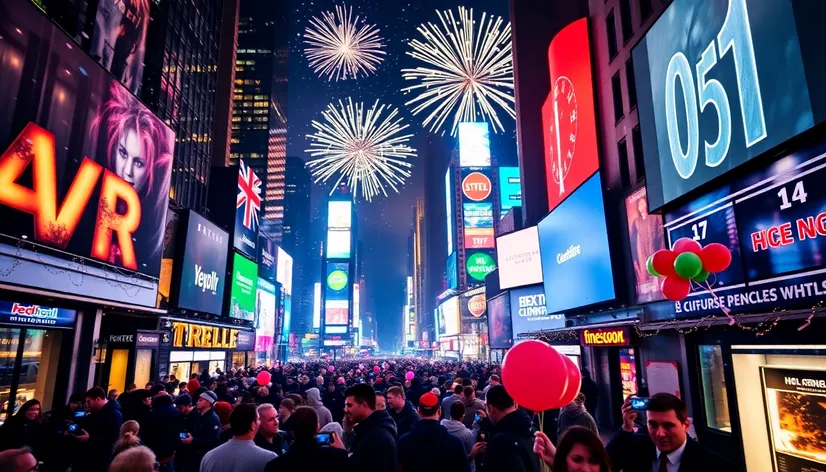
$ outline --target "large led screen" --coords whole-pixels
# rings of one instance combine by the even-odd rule
[[[487,301],[488,327],[489,346],[493,349],[507,349],[513,346],[513,335],[510,317],[511,317],[509,293],[503,293],[494,298]]]
[[[173,276],[174,262],[178,237],[179,213],[171,209],[167,211],[166,223],[164,234],[163,249],[159,279],[158,292],[156,308],[169,309],[172,285],[171,284]]]
[[[326,269],[325,288],[325,325],[347,325],[349,321],[350,297],[350,275],[348,263],[327,263]]]
[[[290,295],[292,294],[293,272],[293,258],[279,246],[277,248],[277,258],[276,281],[281,284],[286,294]]]
[[[193,211],[189,211],[185,244],[183,252],[183,260],[180,270],[180,284],[177,304],[179,308],[217,315],[221,314],[224,292],[228,250],[229,234]]]
[[[464,228],[493,228],[493,203],[463,203]]]
[[[256,306],[256,346],[255,350],[259,352],[270,352],[272,348],[275,334],[275,319],[276,301],[275,286],[271,283],[263,279],[259,279],[257,287]]]
[[[350,230],[331,230],[333,229],[327,231],[327,237],[326,254],[328,259],[349,259],[351,254],[351,234]]]
[[[458,124],[460,164],[461,167],[489,167],[491,162],[489,130],[489,126],[487,122],[467,122]]]
[[[4,2],[0,6],[3,19],[0,29],[0,80],[3,86],[0,109],[0,217],[0,267],[15,267],[1,272],[0,281],[133,304],[155,307],[161,260],[175,138],[172,131],[29,2]]]
[[[255,318],[257,279],[258,268],[256,263],[239,254],[234,254],[232,284],[230,296],[229,313],[230,318],[238,319],[252,322]]]
[[[458,272],[457,257],[457,253],[453,252],[447,259],[446,264],[446,273],[447,289],[458,289]]]
[[[632,193],[626,198],[625,203],[630,249],[635,277],[636,298],[638,303],[644,303],[663,299],[659,278],[652,275],[647,269],[647,260],[657,251],[665,248],[665,242],[662,217],[658,215],[649,214],[645,186]]]
[[[488,171],[462,171],[462,191],[465,202],[486,202],[491,195],[492,189],[491,179]]]
[[[327,328],[324,329],[328,332],[332,332],[328,328],[335,325],[347,325],[349,321],[348,313],[349,311],[349,302],[346,300],[327,300],[325,304],[325,324]]]
[[[596,173],[568,198],[538,224],[539,240],[544,280],[544,286],[548,313],[554,313],[609,300],[615,298],[612,269],[600,178],[600,174]]]
[[[509,294],[510,300],[510,316],[512,327],[512,332],[515,338],[520,334],[537,332],[543,330],[565,328],[565,317],[561,314],[548,311],[544,286],[540,285],[535,285],[511,290]]]
[[[99,62],[135,94],[139,94],[141,89],[147,34],[150,21],[150,0],[100,0],[97,7],[90,51],[91,56],[99,58]]]
[[[533,226],[498,238],[496,243],[499,274],[499,285],[502,289],[542,283],[543,279],[537,227]]]
[[[485,277],[496,269],[496,263],[493,257],[489,251],[472,251],[467,254],[466,267],[468,279],[468,283],[473,284],[484,283]]]
[[[253,258],[257,257],[258,252],[257,247],[259,228],[259,216],[262,205],[262,181],[255,173],[243,160],[239,159],[234,225],[234,248]]]
[[[504,216],[511,208],[522,205],[521,198],[521,181],[519,167],[499,167],[500,211],[500,218]]]
[[[260,234],[258,241],[258,255],[257,260],[259,273],[259,277],[263,278],[270,281],[276,281],[277,272],[276,268],[277,246],[272,240]]]
[[[437,336],[450,336],[459,335],[460,303],[459,297],[453,297],[442,303],[435,312],[436,318]]]
[[[599,165],[589,39],[586,17],[572,23],[560,31],[551,42],[548,51],[551,89],[542,109],[546,175],[549,210],[553,209],[569,196],[597,170]]]
[[[822,19],[825,12],[823,2],[803,0],[675,0],[634,49],[633,56],[650,207],[655,209],[744,163],[822,121],[824,117],[823,83],[826,78],[822,55]]]
[[[348,201],[330,201],[328,204],[328,220],[327,224],[328,228],[339,228],[350,229],[352,222],[352,202]]]
[[[447,251],[448,255],[453,253],[454,236],[453,233],[453,205],[452,178],[451,180],[452,169],[448,167],[445,177],[445,184],[446,194],[445,192],[446,204],[447,242]]]

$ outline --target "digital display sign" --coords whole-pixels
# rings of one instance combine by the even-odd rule
[[[464,237],[465,249],[491,249],[495,247],[495,236],[493,228],[466,228],[464,230]]]
[[[459,136],[459,141],[460,167],[489,167],[491,163],[489,130],[489,126],[487,122],[466,122],[459,124],[458,128]]]
[[[344,325],[348,324],[349,318],[349,302],[346,300],[327,300],[325,304],[325,324],[327,328],[334,325]]]
[[[550,43],[548,53],[551,87],[550,92],[542,108],[542,113],[548,204],[550,212],[555,208],[598,170],[599,166],[594,99],[591,70],[590,47],[587,18],[583,18],[572,23],[561,30]]]
[[[822,3],[802,0],[705,0],[700,8],[693,0],[675,0],[633,50],[639,113],[644,149],[649,204],[655,209],[771,149],[825,119],[823,85],[826,75],[820,50],[822,26],[812,18],[823,18]]]
[[[256,336],[255,351],[268,353],[272,350],[275,333],[276,309],[276,290],[274,285],[270,282],[263,279],[259,279],[257,284],[256,301]]]
[[[328,259],[349,259],[351,254],[351,234],[350,230],[340,230],[330,229],[327,233],[327,238],[326,253]]]
[[[565,328],[565,315],[547,312],[545,291],[543,285],[534,285],[510,290],[510,315],[512,326],[512,332],[515,338],[520,334],[536,332],[543,330]]]
[[[626,215],[630,249],[635,277],[636,298],[638,303],[644,303],[664,299],[661,291],[659,278],[651,274],[647,269],[647,260],[657,251],[665,248],[665,242],[662,216],[649,214],[645,188],[644,186],[627,197],[625,201]]]
[[[493,258],[489,253],[476,251],[468,254],[466,263],[467,275],[472,281],[479,282],[484,282],[486,276],[496,269],[496,263]]]
[[[282,287],[286,294],[291,295],[292,291],[293,265],[293,258],[279,246],[277,246],[277,258],[276,281],[282,285]]]
[[[140,95],[144,65],[148,28],[151,20],[149,2],[145,0],[100,0],[97,6],[89,54],[98,58],[98,62],[135,94]]]
[[[458,272],[457,257],[457,253],[453,252],[447,259],[446,264],[446,272],[447,288],[450,289],[454,289],[454,290],[458,288]]]
[[[581,345],[591,347],[608,347],[627,346],[631,345],[631,335],[629,326],[621,326],[623,327],[595,329],[585,329],[580,332]]]
[[[550,313],[556,313],[579,307],[610,300],[615,297],[611,260],[603,202],[603,196],[599,172],[583,184],[568,198],[538,224],[539,239],[542,262],[547,308]]]
[[[313,293],[313,310],[312,314],[313,328],[316,329],[320,328],[321,310],[321,283],[315,283]]]
[[[238,169],[237,192],[235,210],[234,233],[233,245],[237,250],[253,258],[257,257],[258,251],[257,246],[259,231],[259,216],[262,205],[262,181],[255,173],[243,160],[239,159]]]
[[[259,277],[263,278],[270,281],[276,281],[277,273],[276,267],[277,261],[277,246],[272,240],[262,235],[258,239],[258,255],[257,260],[259,272]]]
[[[445,177],[445,187],[446,191],[445,195],[446,201],[447,237],[447,251],[448,255],[452,254],[454,241],[453,214],[452,181],[451,177],[452,173],[452,169],[448,167]]]
[[[499,285],[501,289],[543,283],[542,264],[539,247],[538,230],[536,226],[498,237],[496,243],[499,274]]]
[[[437,336],[451,336],[459,334],[460,314],[459,297],[458,296],[449,299],[441,304],[436,311],[436,316]]]
[[[256,263],[239,254],[234,254],[233,265],[233,273],[229,309],[229,317],[247,321],[253,321],[255,316],[258,270]]]
[[[183,260],[180,270],[180,283],[177,300],[177,306],[182,309],[186,309],[220,316],[223,302],[228,250],[229,234],[190,209],[188,216],[185,244],[183,254]]]
[[[462,187],[462,191],[465,199],[474,202],[482,202],[487,200],[491,196],[492,188],[491,178],[486,173],[479,171],[474,171],[467,173],[463,172]]]
[[[59,328],[64,328],[73,329],[75,326],[77,311],[68,309],[44,306],[38,304],[13,302],[7,301],[0,301],[0,324],[24,325],[36,328],[44,328],[48,329]]]
[[[513,335],[511,323],[510,300],[509,294],[503,293],[487,301],[488,327],[489,346],[493,349],[507,349],[513,346]]]
[[[500,218],[504,216],[511,208],[522,205],[521,184],[520,172],[518,167],[500,167],[499,170],[500,209]]]
[[[464,228],[493,228],[493,203],[463,203],[463,208]]]
[[[350,229],[352,222],[352,202],[348,201],[330,201],[328,204],[328,219],[327,224],[328,228],[339,228]]]

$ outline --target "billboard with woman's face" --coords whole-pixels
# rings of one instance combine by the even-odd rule
[[[154,307],[161,261],[175,139],[174,133],[125,88],[29,3],[0,0],[0,78],[4,90],[0,95],[0,217],[0,267],[15,267],[10,271],[0,270],[0,281],[29,286],[34,281],[42,288]]]

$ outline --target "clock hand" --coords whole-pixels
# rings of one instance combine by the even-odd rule
[[[555,134],[556,141],[558,164],[558,173],[560,189],[560,195],[564,194],[563,170],[562,169],[561,146],[560,141],[559,120],[558,103],[555,98],[554,103]]]

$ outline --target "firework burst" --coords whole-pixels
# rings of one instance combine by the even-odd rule
[[[328,81],[354,79],[362,74],[366,76],[376,72],[377,66],[382,62],[385,55],[383,40],[379,35],[379,29],[374,25],[365,24],[359,27],[359,16],[353,16],[353,9],[346,6],[336,6],[336,12],[325,11],[320,17],[313,17],[305,31],[305,53],[310,66],[319,77],[326,76]]]
[[[398,110],[382,104],[377,100],[368,110],[363,103],[354,103],[350,97],[346,102],[339,100],[338,105],[330,104],[322,114],[323,120],[311,122],[315,132],[307,136],[313,141],[306,151],[313,158],[307,163],[316,183],[327,181],[335,177],[334,191],[344,180],[356,195],[361,186],[361,196],[368,201],[380,194],[387,196],[387,186],[398,193],[400,187],[411,174],[412,164],[406,160],[416,157],[416,150],[407,145],[413,134],[402,134],[408,125],[402,123]]]
[[[405,105],[413,105],[412,111],[414,115],[424,112],[429,112],[423,123],[434,133],[442,128],[452,114],[451,134],[455,135],[459,123],[465,121],[477,121],[478,117],[491,123],[494,130],[505,131],[497,114],[497,107],[515,119],[513,89],[513,71],[510,23],[496,17],[483,13],[477,28],[472,9],[459,7],[458,20],[452,10],[437,12],[442,26],[432,23],[416,28],[425,39],[416,39],[410,42],[411,50],[407,54],[427,65],[401,71],[404,79],[418,82],[401,90],[417,95]]]

